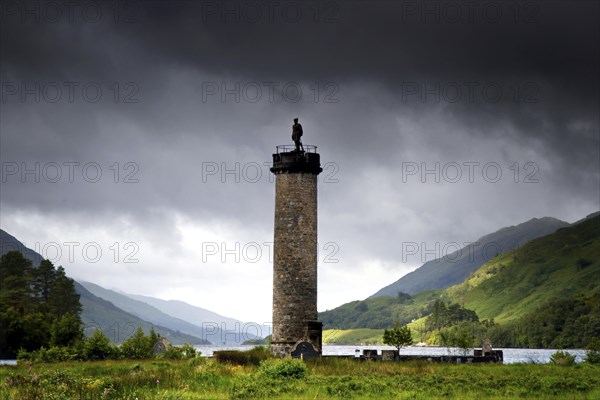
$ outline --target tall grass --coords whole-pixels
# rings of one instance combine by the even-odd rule
[[[327,358],[309,360],[305,362],[267,359],[259,365],[235,365],[218,362],[214,359],[196,358],[183,361],[124,361],[66,362],[51,364],[19,365],[15,367],[0,367],[0,399],[30,400],[35,399],[128,399],[198,399],[265,398],[285,399],[324,398],[383,399],[436,399],[441,397],[463,399],[541,398],[546,399],[600,399],[600,366],[583,363],[571,366],[517,364],[509,365],[467,365],[435,364],[423,362],[363,362],[351,359]]]

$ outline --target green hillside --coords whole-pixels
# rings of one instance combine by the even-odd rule
[[[415,319],[420,318],[429,314],[429,304],[440,296],[441,290],[430,290],[418,293],[412,296],[405,294],[394,296],[385,296],[367,299],[363,301],[354,301],[343,305],[332,310],[319,313],[319,320],[323,322],[324,329],[341,329],[343,330],[361,328],[380,329],[389,328],[396,322],[406,324]]]
[[[369,345],[379,345],[383,344],[383,329],[374,329],[363,328],[359,329],[342,330],[332,329],[323,331],[323,343],[329,344],[346,345],[360,344]]]
[[[531,241],[516,249],[498,255],[486,263],[460,283],[444,290],[431,290],[409,295],[386,296],[351,302],[318,315],[326,329],[345,329],[351,331],[344,333],[336,332],[346,344],[355,335],[356,343],[366,340],[366,336],[359,333],[361,328],[380,329],[391,327],[396,321],[406,324],[419,318],[418,329],[416,323],[411,324],[414,337],[418,332],[419,340],[439,344],[440,333],[458,334],[460,330],[468,330],[478,340],[484,337],[491,338],[494,344],[510,347],[586,347],[594,337],[600,337],[600,216],[594,215],[551,234]],[[436,303],[444,309],[459,311],[458,315],[475,311],[479,320],[455,320],[438,324],[427,323],[437,300],[441,300],[445,304]],[[444,311],[442,317],[452,320],[450,311]]]
[[[600,280],[600,217],[595,217],[568,228],[561,228],[556,233],[530,241],[518,249],[501,254],[488,262],[461,283],[445,290],[443,296],[477,312],[480,319],[493,319],[498,323],[504,323],[523,317],[546,304],[552,298],[564,298],[582,295],[588,296],[599,290]]]

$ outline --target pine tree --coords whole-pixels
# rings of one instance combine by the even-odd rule
[[[34,281],[33,288],[37,297],[41,302],[47,308],[50,297],[50,293],[55,280],[56,274],[57,273],[55,268],[51,261],[47,260],[42,260],[39,267],[34,270]]]
[[[20,252],[14,251],[7,253],[0,258],[0,358],[15,357],[19,349],[34,350],[47,343],[49,335],[47,319],[38,311],[31,286],[32,276],[32,270],[31,261],[27,260]]]
[[[33,292],[31,287],[31,283],[33,272],[30,261],[24,258],[20,252],[12,251],[2,256],[0,260],[0,303],[2,306],[2,310],[6,310],[13,309],[20,315],[33,311],[34,303],[32,297]]]
[[[7,253],[0,258],[0,357],[15,357],[19,349],[23,348],[28,351],[36,350],[43,346],[55,345],[69,346],[78,342],[83,338],[82,324],[80,319],[81,305],[72,279],[67,277],[62,267],[55,268],[49,260],[43,260],[38,268],[33,268],[32,263],[19,252],[15,251]]]
[[[53,283],[49,293],[49,301],[50,311],[57,319],[68,313],[74,315],[79,315],[81,311],[82,307],[79,301],[80,295],[76,292],[73,279],[67,277],[63,267],[59,266],[56,270]]]

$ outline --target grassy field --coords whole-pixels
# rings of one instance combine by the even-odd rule
[[[435,399],[439,398],[478,399],[535,398],[548,399],[600,399],[600,367],[587,364],[573,366],[535,365],[450,365],[423,363],[361,362],[350,359],[328,359],[310,360],[305,363],[299,360],[269,360],[261,366],[237,366],[218,363],[214,360],[202,358],[184,361],[109,361],[24,365],[13,367],[0,367],[0,398],[20,400],[37,399],[139,399],[234,399],[238,398],[313,399],[335,398],[374,399]]]

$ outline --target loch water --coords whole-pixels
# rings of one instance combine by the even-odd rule
[[[504,348],[495,348],[495,350],[503,350],[504,364],[523,363],[548,363],[552,354],[558,349],[526,349]],[[323,355],[342,355],[347,356],[361,354],[364,349],[376,349],[380,355],[382,350],[393,350],[396,348],[390,346],[346,345],[324,345],[323,350]],[[433,356],[452,355],[463,355],[462,349],[441,347],[425,347],[409,346],[402,349],[400,354],[405,355],[429,355]],[[212,356],[214,351],[223,350],[249,350],[254,346],[196,346],[196,349],[201,351],[202,356]],[[585,350],[575,349],[566,349],[570,353],[576,355],[576,362],[582,362],[585,356]],[[473,354],[472,351],[466,354]]]

